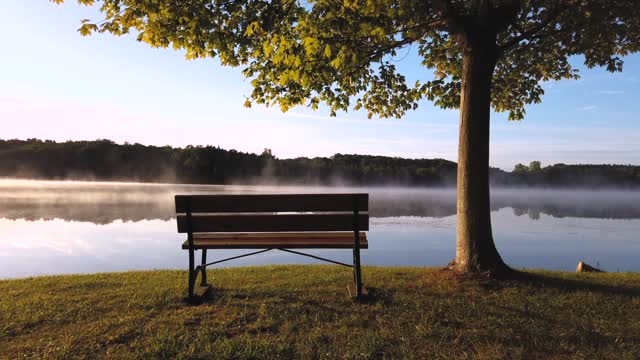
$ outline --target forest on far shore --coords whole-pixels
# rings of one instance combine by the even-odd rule
[[[266,149],[260,154],[227,150],[214,146],[187,146],[183,148],[149,146],[128,143],[118,144],[110,140],[56,142],[49,140],[28,139],[22,140],[0,140],[0,177],[57,180],[131,181],[140,182],[216,184],[283,184],[372,186],[383,185],[416,186],[455,186],[457,163],[442,159],[409,159],[383,156],[336,154],[330,157],[279,159]],[[529,165],[517,164],[511,173],[493,167],[490,172],[491,183],[495,186],[516,187],[527,186],[569,188],[640,188],[640,166],[626,165],[576,165],[556,164],[543,167],[539,161],[532,161]]]

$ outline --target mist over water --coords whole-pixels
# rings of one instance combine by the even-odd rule
[[[161,268],[185,268],[186,254],[179,248],[183,237],[176,232],[174,194],[290,193],[365,192],[370,193],[370,248],[363,252],[363,263],[373,265],[401,265],[438,266],[447,264],[454,256],[456,200],[454,189],[381,187],[364,188],[332,187],[190,185],[0,180],[0,278],[46,274]],[[573,269],[579,260],[597,264],[609,271],[639,271],[640,264],[636,264],[640,250],[640,191],[580,191],[524,189],[494,189],[492,193],[492,222],[497,246],[508,263],[517,268]],[[229,265],[246,265],[266,263],[306,263],[307,259],[282,253],[271,252],[258,257],[247,258]],[[342,250],[320,250],[310,252],[349,262],[350,252]],[[212,256],[225,256],[243,251],[215,251]]]
[[[192,185],[80,182],[13,180],[0,180],[0,218],[8,219],[81,221],[106,224],[116,221],[169,220],[175,217],[174,198],[175,194],[231,194],[254,193],[358,193],[370,193],[370,215],[375,218],[404,216],[423,217],[448,217],[456,214],[456,189],[441,188],[363,187],[358,188],[338,187],[212,185]],[[577,190],[508,189],[494,188],[491,193],[491,207],[493,212],[510,207],[517,216],[527,215],[534,220],[542,214],[558,217],[573,217],[619,219],[640,219],[640,191],[623,191],[607,190],[599,191]]]

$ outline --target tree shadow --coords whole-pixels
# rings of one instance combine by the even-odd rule
[[[636,286],[620,286],[597,283],[590,280],[592,279],[570,279],[557,277],[545,274],[539,274],[517,270],[513,270],[505,279],[505,280],[543,288],[550,288],[570,292],[581,292],[585,291],[596,292],[609,295],[619,295],[633,297],[640,297],[640,287]]]
[[[487,272],[477,273],[459,273],[448,268],[442,268],[441,270],[430,273],[427,277],[430,281],[447,282],[451,284],[457,284],[461,290],[472,284],[486,290],[495,290],[512,286],[523,286],[536,287],[542,289],[556,289],[565,292],[594,292],[609,295],[616,295],[632,297],[640,297],[640,286],[634,286],[616,285],[600,282],[596,282],[599,273],[592,273],[594,277],[576,278],[572,279],[555,276],[552,274],[543,274],[514,269],[510,268],[506,271],[498,273]]]

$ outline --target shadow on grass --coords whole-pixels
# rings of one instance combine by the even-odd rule
[[[198,305],[206,303],[214,303],[225,296],[228,296],[228,291],[227,289],[210,286],[207,291],[205,291],[200,294],[193,297],[185,296],[182,300],[183,303],[189,305]]]
[[[383,289],[378,288],[374,287],[367,287],[367,293],[359,300],[354,298],[354,302],[362,304],[370,304],[368,305],[379,304],[388,305],[393,303],[393,298],[392,293]]]
[[[582,278],[565,278],[552,274],[542,274],[512,269],[508,272],[497,275],[489,272],[481,273],[459,273],[447,268],[443,268],[433,271],[428,271],[417,278],[415,283],[410,283],[411,289],[421,283],[425,286],[431,287],[444,286],[446,293],[459,293],[474,287],[478,287],[490,291],[511,287],[524,286],[542,289],[553,289],[565,292],[577,293],[582,292],[593,292],[608,295],[616,295],[630,297],[640,297],[640,286],[606,283],[606,278],[599,280],[600,274]]]
[[[245,303],[248,299],[266,301],[275,299],[289,303],[300,303],[323,310],[330,310],[334,311],[337,309],[324,302],[328,294],[319,294],[315,297],[303,292],[284,288],[276,290],[259,289],[232,289],[215,287],[211,287],[209,291],[200,296],[194,296],[192,299],[186,296],[182,298],[182,302],[186,305],[194,306],[206,304],[213,304],[219,301],[223,298],[230,298],[239,303]],[[366,305],[381,304],[387,305],[393,303],[393,299],[392,292],[383,289],[371,287],[367,287],[367,294],[360,299],[350,296],[346,290],[343,297],[351,299],[353,303]],[[335,299],[339,300],[342,294],[336,292]],[[335,305],[341,304],[339,301],[333,304]]]
[[[619,295],[633,297],[640,297],[640,287],[636,287],[620,286],[596,283],[591,279],[583,279],[579,280],[562,278],[544,274],[538,274],[515,270],[508,276],[507,281],[512,281],[542,288],[550,288],[570,292],[580,292],[585,291],[596,292],[609,295]]]

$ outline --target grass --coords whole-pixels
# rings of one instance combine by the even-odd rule
[[[197,306],[184,303],[186,273],[182,271],[153,271],[45,277],[0,281],[0,358],[230,358],[239,359],[262,358],[475,358],[638,359],[640,355],[640,273],[579,274],[537,271],[525,274],[518,280],[493,280],[459,277],[441,269],[364,267],[365,284],[370,288],[370,301],[358,304],[347,296],[346,287],[351,276],[348,269],[329,266],[264,266],[209,271],[216,289],[212,298]]]

